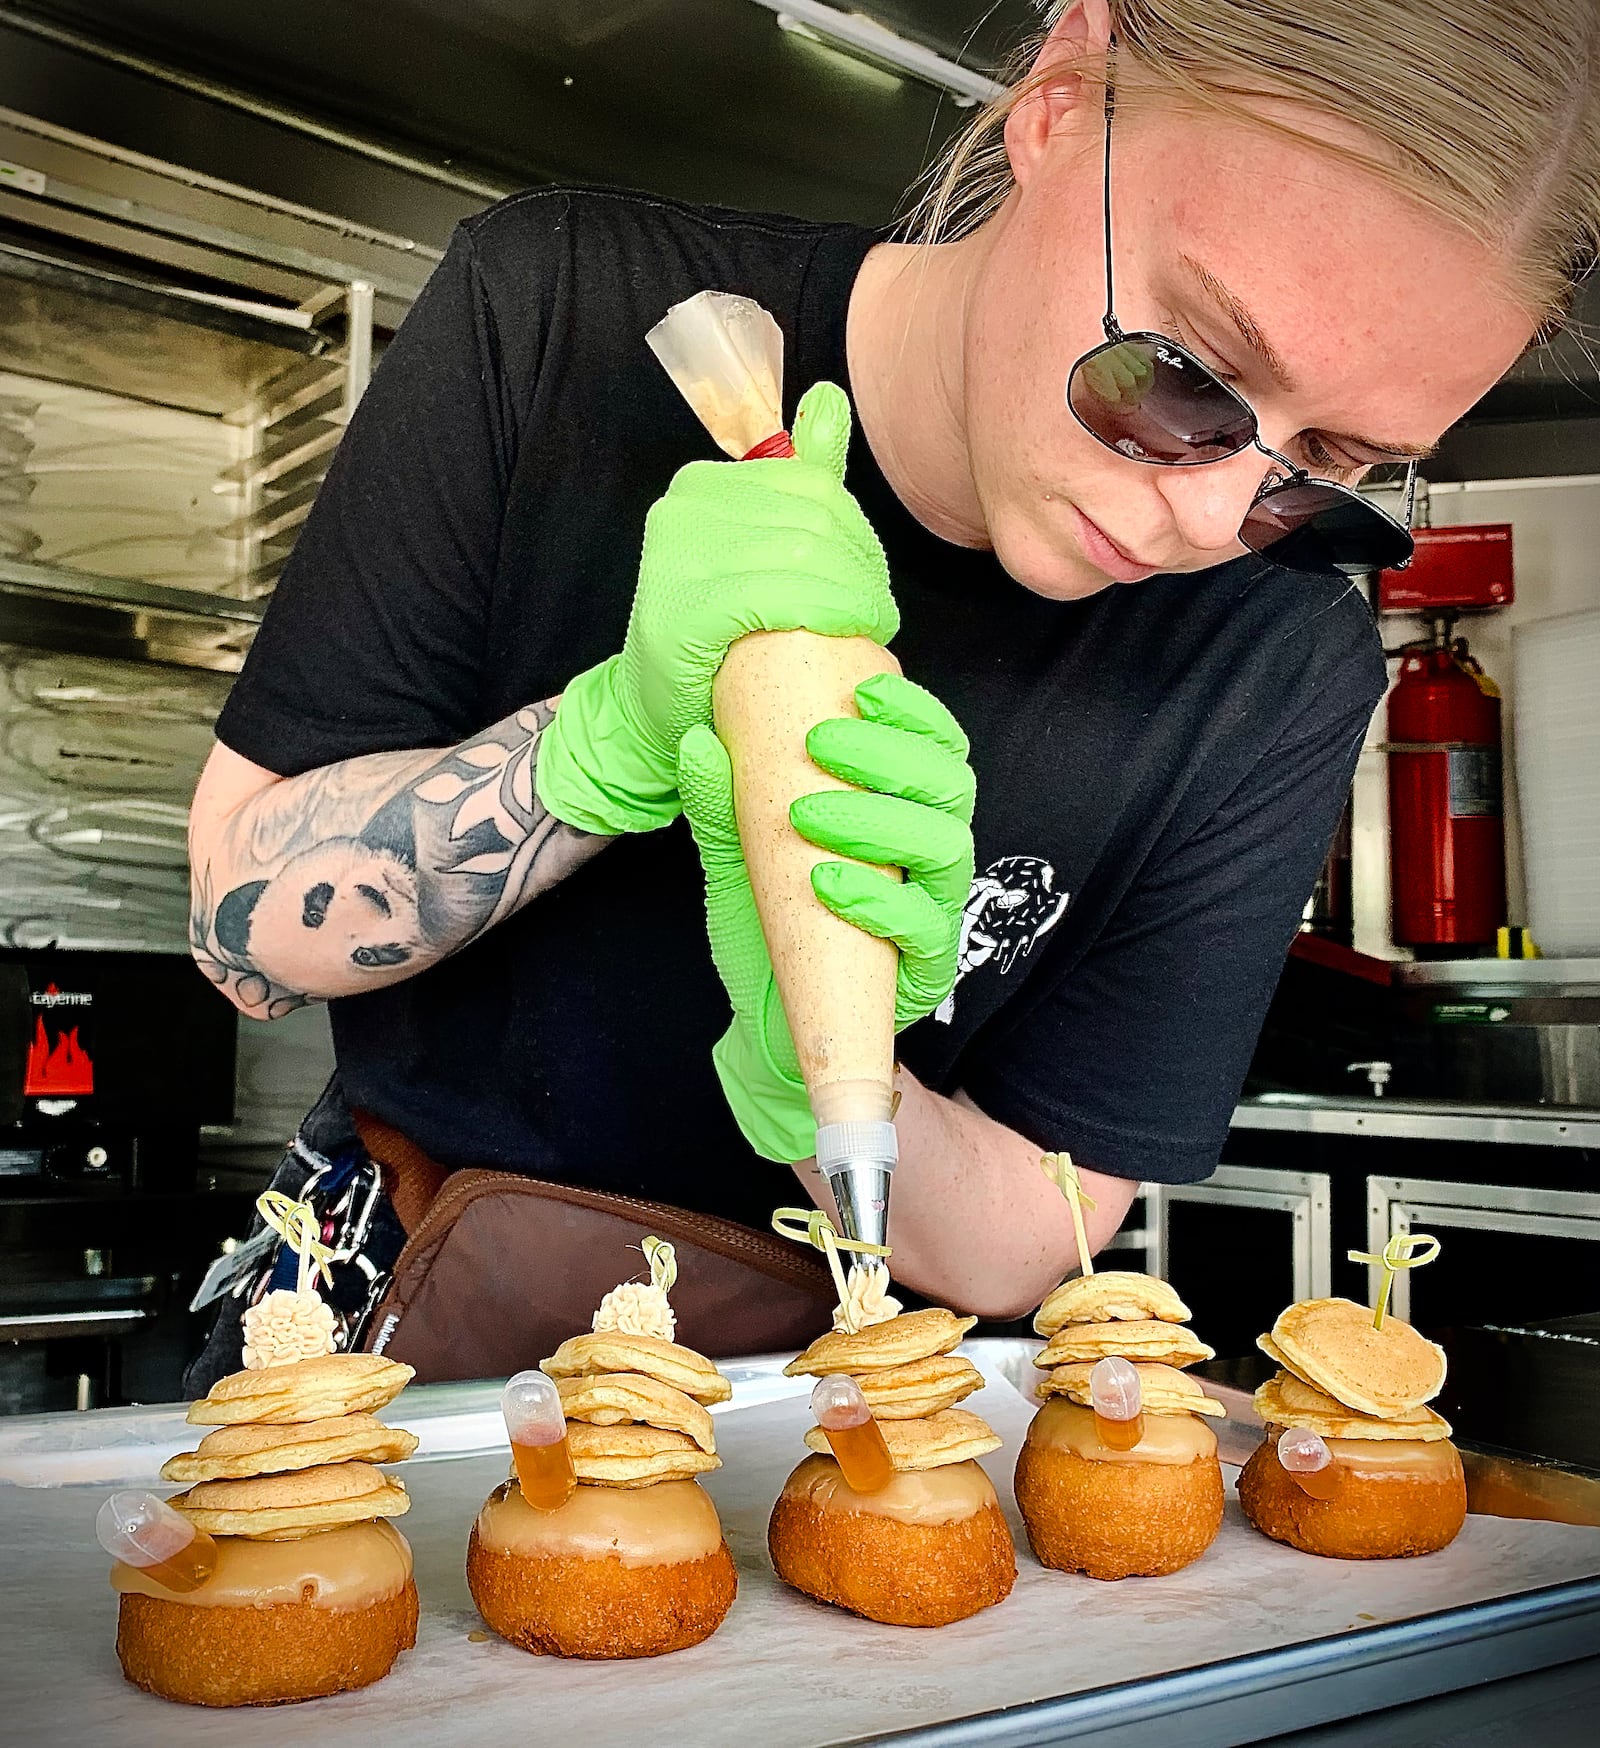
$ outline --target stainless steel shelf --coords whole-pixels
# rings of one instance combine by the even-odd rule
[[[0,593],[93,605],[144,614],[253,626],[259,623],[265,611],[265,602],[240,600],[199,590],[180,589],[128,579],[0,558]]]
[[[30,1315],[0,1315],[0,1341],[16,1342],[37,1341],[88,1336],[107,1338],[128,1333],[153,1316],[149,1310],[133,1307],[52,1312],[42,1312]]]
[[[1370,1098],[1361,1100],[1284,1093],[1266,1094],[1238,1106],[1231,1124],[1234,1129],[1573,1148],[1600,1148],[1600,1110],[1581,1108],[1539,1110],[1524,1106],[1477,1106]]]
[[[1444,990],[1460,994],[1475,992],[1510,994],[1600,992],[1600,958],[1558,958],[1527,960],[1482,959],[1406,963],[1396,965],[1396,981],[1401,987]]]
[[[31,250],[0,240],[0,367],[24,375],[57,381],[214,416],[225,416],[258,397],[298,357],[316,357],[331,350],[336,342],[326,330],[311,325],[302,311],[200,294]]]

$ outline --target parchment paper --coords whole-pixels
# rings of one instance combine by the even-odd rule
[[[264,1712],[210,1712],[163,1703],[124,1684],[114,1654],[115,1600],[90,1526],[104,1486],[0,1487],[0,1715],[7,1738],[34,1744],[111,1743],[183,1748],[190,1744],[332,1745],[578,1744],[585,1748],[646,1744],[761,1742],[763,1748],[809,1748],[1129,1680],[1600,1573],[1600,1530],[1473,1517],[1453,1547],[1424,1559],[1369,1564],[1316,1560],[1264,1539],[1245,1523],[1231,1494],[1220,1539],[1200,1562],[1173,1577],[1108,1585],[1040,1568],[1013,1513],[1020,1576],[1010,1599],[966,1622],[935,1631],[887,1628],[811,1602],[778,1583],[765,1555],[765,1518],[786,1474],[804,1454],[800,1436],[809,1420],[803,1395],[718,1415],[717,1434],[724,1467],[709,1479],[739,1571],[740,1594],[724,1626],[699,1648],[637,1663],[575,1664],[528,1655],[484,1633],[464,1585],[463,1560],[468,1531],[483,1497],[506,1475],[505,1455],[436,1458],[403,1466],[414,1508],[399,1524],[414,1546],[423,1611],[418,1645],[383,1682],[359,1693]],[[970,1403],[1007,1441],[985,1464],[1010,1512],[1010,1474],[1032,1407],[998,1374]]]

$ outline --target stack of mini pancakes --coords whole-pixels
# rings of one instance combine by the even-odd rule
[[[1002,1443],[982,1417],[955,1405],[982,1386],[978,1368],[952,1352],[977,1320],[934,1307],[900,1315],[853,1332],[837,1329],[822,1336],[785,1368],[789,1376],[849,1375],[857,1383],[883,1435],[895,1474],[877,1493],[860,1494],[848,1485],[820,1426],[809,1427],[804,1441],[813,1452],[788,1478],[769,1521],[769,1550],[779,1577],[811,1597],[890,1624],[924,1626],[947,1625],[1003,1600],[1015,1581],[1015,1550],[992,1484],[976,1460]]]
[[[1388,1315],[1375,1327],[1373,1310],[1340,1297],[1297,1302],[1286,1309],[1257,1344],[1281,1369],[1258,1390],[1253,1401],[1267,1434],[1239,1478],[1239,1496],[1247,1515],[1264,1533],[1306,1551],[1346,1558],[1387,1558],[1433,1551],[1447,1544],[1462,1527],[1466,1505],[1464,1476],[1447,1421],[1425,1405],[1441,1391],[1446,1377],[1446,1353],[1401,1319]],[[1325,1498],[1308,1495],[1281,1466],[1275,1446],[1283,1428],[1315,1433],[1327,1443],[1336,1484]]]
[[[386,1426],[372,1415],[395,1398],[414,1374],[412,1368],[371,1354],[335,1354],[230,1375],[218,1381],[205,1398],[188,1406],[188,1422],[213,1428],[194,1450],[171,1458],[161,1471],[163,1479],[194,1484],[168,1502],[210,1535],[274,1541],[296,1540],[343,1526],[404,1515],[410,1504],[404,1485],[373,1465],[403,1461],[415,1452],[416,1435]]]
[[[611,1487],[638,1488],[698,1476],[720,1467],[708,1405],[728,1401],[732,1386],[710,1360],[691,1349],[659,1337],[611,1330],[581,1334],[564,1342],[540,1368],[557,1382],[566,1421],[569,1447],[578,1481]]]
[[[982,1376],[970,1361],[952,1352],[977,1321],[935,1308],[898,1315],[854,1333],[835,1329],[820,1337],[785,1368],[785,1376],[849,1375],[855,1380],[880,1426],[896,1471],[925,1471],[974,1459],[999,1447],[1001,1441],[982,1418],[955,1405],[982,1387]],[[831,1450],[821,1426],[812,1426],[804,1437],[809,1449],[827,1455]]]
[[[415,1451],[417,1438],[373,1418],[412,1378],[412,1368],[369,1354],[329,1354],[226,1376],[187,1411],[189,1423],[217,1428],[162,1468],[162,1478],[192,1484],[169,1503],[215,1541],[215,1568],[197,1590],[173,1595],[139,1571],[119,1564],[111,1576],[120,1597],[117,1648],[125,1673],[136,1685],[179,1701],[217,1706],[282,1703],[362,1686],[386,1674],[399,1652],[415,1644],[418,1604],[408,1543],[385,1519],[404,1514],[410,1503],[404,1486],[373,1465],[402,1461]]]
[[[1035,1317],[1034,1328],[1048,1343],[1033,1362],[1049,1374],[1037,1388],[1039,1397],[1062,1396],[1077,1404],[1091,1406],[1090,1376],[1097,1362],[1113,1356],[1130,1360],[1139,1376],[1144,1413],[1161,1417],[1189,1413],[1222,1416],[1226,1411],[1181,1369],[1214,1357],[1214,1351],[1185,1326],[1192,1315],[1171,1286],[1157,1277],[1134,1272],[1108,1271],[1071,1279],[1047,1296]]]
[[[1398,1317],[1388,1316],[1375,1328],[1372,1310],[1345,1299],[1320,1299],[1294,1303],[1278,1316],[1271,1332],[1258,1338],[1258,1347],[1282,1369],[1257,1392],[1255,1404],[1265,1423],[1312,1429],[1324,1437],[1377,1440],[1400,1439],[1427,1441],[1449,1438],[1451,1428],[1440,1416],[1424,1405],[1441,1391],[1447,1371],[1444,1351]]]

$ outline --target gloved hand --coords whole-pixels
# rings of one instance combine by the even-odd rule
[[[905,868],[903,885],[868,867],[825,861],[812,870],[813,891],[828,910],[900,948],[895,1017],[897,1031],[934,1010],[954,986],[961,916],[972,880],[974,856],[970,825],[976,789],[965,736],[949,711],[925,690],[895,674],[866,679],[854,692],[861,719],[833,719],[817,725],[807,737],[807,752],[821,768],[860,789],[817,793],[797,799],[789,815],[798,832],[818,847],[868,863]],[[714,959],[735,1009],[733,1023],[712,1052],[723,1090],[747,1141],[762,1156],[790,1164],[813,1153],[815,1127],[750,886],[736,826],[729,756],[711,729],[696,726],[686,732],[679,750],[678,783],[706,872],[708,927]]]
[[[681,469],[647,518],[637,590],[622,652],[572,680],[539,744],[536,789],[547,811],[578,829],[603,833],[650,830],[670,823],[679,811],[676,771],[678,744],[686,728],[712,722],[712,683],[730,644],[751,631],[804,629],[823,635],[864,636],[886,645],[899,627],[880,543],[842,481],[852,422],[848,400],[837,386],[819,382],[801,401],[793,431],[796,459],[692,463]]]

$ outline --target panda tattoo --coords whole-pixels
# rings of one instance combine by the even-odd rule
[[[476,937],[555,877],[547,862],[557,856],[567,866],[605,840],[577,831],[545,812],[534,791],[533,770],[539,736],[555,712],[537,704],[441,756],[372,811],[370,772],[351,778],[341,765],[313,775],[311,795],[303,786],[281,798],[267,791],[236,859],[263,872],[215,894],[212,866],[196,870],[190,931],[196,958],[213,981],[228,987],[246,1011],[273,1019],[325,993],[346,994],[393,980],[396,968],[429,964]],[[339,783],[358,783],[363,796],[339,794]]]

